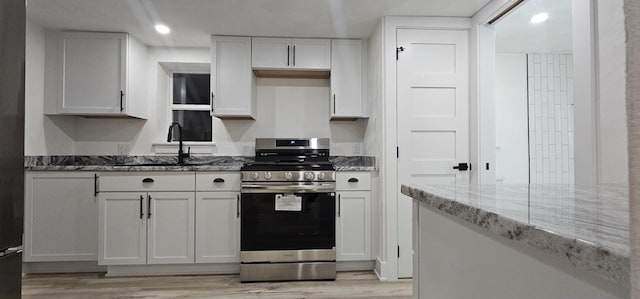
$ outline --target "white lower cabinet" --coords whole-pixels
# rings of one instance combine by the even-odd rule
[[[337,261],[365,261],[372,260],[373,256],[371,252],[372,245],[371,238],[371,217],[372,213],[371,200],[371,174],[368,172],[337,172],[336,177],[337,200],[336,207],[337,211],[336,224],[336,239]]]
[[[195,260],[195,191],[195,174],[165,173],[109,173],[100,177],[99,212],[98,222],[99,230],[99,245],[98,264],[103,265],[177,264],[193,264]]]
[[[338,213],[336,223],[336,239],[337,261],[356,261],[371,260],[371,247],[370,232],[371,226],[370,219],[371,209],[370,204],[371,200],[370,195],[370,191],[337,191],[337,209]]]
[[[97,235],[98,229],[96,220],[98,211],[97,207],[98,203],[95,194],[95,173],[68,171],[64,172],[27,172],[25,183],[24,262],[97,261]]]
[[[147,216],[148,220],[147,229],[147,264],[181,264],[194,263],[195,215],[195,197],[193,192],[149,192],[148,197],[150,205]]]
[[[101,192],[99,196],[99,251],[99,259],[98,263],[101,265],[123,265],[146,264],[147,242],[146,238],[147,232],[147,215],[146,217],[147,204],[146,193],[126,192]]]
[[[99,198],[99,265],[168,264],[183,264],[194,263],[194,241],[195,201],[194,192],[101,192]]]
[[[240,241],[239,200],[240,192],[197,192],[196,195],[196,263],[226,263],[239,262]]]

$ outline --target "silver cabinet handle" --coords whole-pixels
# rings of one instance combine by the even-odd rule
[[[236,216],[238,219],[240,215],[240,196],[238,193],[237,197],[236,212],[237,215]]]
[[[338,217],[341,217],[341,194],[338,194]]]
[[[293,66],[295,66],[296,62],[296,50],[295,52],[296,47],[294,44],[293,49]]]
[[[287,66],[291,65],[290,64],[290,46],[287,46]]]

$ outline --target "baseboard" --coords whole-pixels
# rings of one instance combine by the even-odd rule
[[[99,266],[96,261],[91,262],[89,261],[80,261],[76,262],[66,261],[64,262],[27,262],[23,263],[23,273],[26,274],[49,273],[75,273],[98,272],[106,272],[107,268],[104,266]]]
[[[107,269],[106,277],[139,276],[153,276],[176,275],[203,275],[226,274],[239,274],[239,263],[226,263],[224,264],[182,264],[160,265],[128,265],[108,266]]]
[[[338,272],[357,271],[369,271],[374,269],[374,261],[372,260],[370,261],[340,261],[336,263],[336,269]]]
[[[375,265],[373,270],[375,274],[380,281],[386,281],[388,280],[386,276],[384,274],[383,276],[382,270],[386,263],[387,262],[381,261],[379,257],[377,257],[375,261]]]
[[[105,277],[144,276],[185,275],[205,275],[228,274],[239,274],[239,263],[209,264],[179,264],[157,265],[132,265],[100,266],[95,262],[31,262],[29,263],[23,263],[23,274],[48,273],[75,273],[98,272],[106,272]],[[354,271],[365,271],[376,270],[377,261],[369,260],[371,261],[341,261],[336,263],[336,270],[339,272]],[[380,277],[376,271],[376,276]]]

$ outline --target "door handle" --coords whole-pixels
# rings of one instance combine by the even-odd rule
[[[466,171],[471,169],[471,165],[467,163],[460,163],[456,166],[453,166],[453,169],[456,169],[460,171]]]
[[[236,217],[239,218],[240,214],[240,196],[238,193],[237,197],[236,212]]]
[[[287,46],[287,66],[291,65],[290,64],[290,46]]]
[[[152,198],[149,194],[148,197],[148,210],[147,219],[151,219],[150,218],[152,214],[151,209],[152,209],[151,202]]]
[[[359,182],[359,179],[357,178],[349,178],[348,181],[350,183],[355,183]]]
[[[294,44],[293,49],[293,66],[295,66],[296,62],[296,53],[295,49],[296,51],[296,47]]]
[[[223,183],[226,181],[222,178],[216,178],[212,181],[215,183]]]
[[[338,194],[338,217],[341,217],[341,194]]]
[[[150,178],[146,178],[141,181],[144,183],[153,183],[154,181],[154,179]]]
[[[141,194],[140,197],[140,201],[139,205],[140,203],[139,209],[140,207],[140,219],[143,219],[144,214],[143,209],[143,202],[144,198]]]

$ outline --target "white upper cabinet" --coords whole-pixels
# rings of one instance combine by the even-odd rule
[[[55,82],[57,94],[57,102],[46,105],[46,114],[88,115],[99,116],[119,116],[141,118],[146,118],[145,89],[146,67],[144,63],[146,54],[146,47],[125,33],[79,32],[60,32],[48,40],[48,59],[53,59],[56,63],[47,63],[48,68],[55,68],[55,71],[47,70],[48,80]]]
[[[331,44],[331,76],[330,80],[331,90],[330,108],[331,118],[357,118],[366,117],[364,109],[363,84],[363,46],[361,40],[333,40]]]
[[[331,44],[330,40],[324,39],[294,39],[272,38],[252,38],[252,68],[260,70],[284,70],[293,69],[298,70],[325,71],[330,69],[331,65]]]
[[[258,69],[283,69],[291,67],[291,39],[273,38],[252,38],[252,67]]]
[[[245,118],[256,119],[256,77],[251,68],[251,62],[252,41],[250,37],[212,36],[211,51],[212,62],[211,67],[211,104],[212,114],[217,117],[224,118]]]
[[[316,70],[329,70],[331,67],[331,41],[324,39],[292,39],[292,66],[297,69]]]

